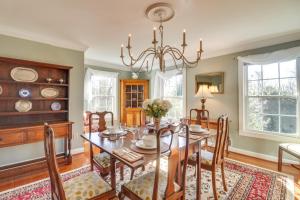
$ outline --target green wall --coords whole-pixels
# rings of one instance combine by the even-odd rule
[[[202,60],[196,68],[188,69],[187,72],[187,112],[192,108],[200,108],[200,100],[195,98],[194,99],[195,91],[195,76],[196,74],[212,72],[225,72],[225,81],[224,94],[217,94],[212,98],[207,100],[206,107],[210,112],[212,118],[216,118],[219,114],[228,113],[231,121],[230,126],[230,135],[232,142],[232,146],[236,148],[248,151],[275,156],[277,155],[278,145],[280,142],[270,140],[253,138],[251,137],[239,136],[238,131],[238,122],[239,116],[238,109],[238,62],[236,57],[264,53],[293,47],[300,46],[300,40],[282,44],[256,49],[246,51],[222,56]]]
[[[70,110],[69,117],[71,121],[75,122],[73,126],[73,134],[72,147],[73,149],[82,147],[82,139],[80,138],[83,128],[83,123],[82,119],[83,113],[83,91],[84,69],[84,52],[77,51],[56,47],[49,45],[17,38],[0,35],[0,56],[41,62],[73,66],[70,78]],[[0,151],[0,166],[18,162],[33,159],[44,156],[43,142],[30,144],[22,145],[13,147],[1,148]],[[62,141],[60,139],[57,143],[57,151],[61,152],[63,149]]]

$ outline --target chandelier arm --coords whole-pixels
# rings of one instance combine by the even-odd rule
[[[146,55],[143,60],[138,70],[136,71],[139,72],[140,72],[143,67],[144,64],[146,60],[150,55],[155,55],[155,53],[150,53]],[[153,57],[154,57],[155,56],[153,56]]]
[[[134,65],[140,60],[144,57],[145,54],[149,52],[150,53],[155,53],[155,51],[153,47],[149,47],[151,48],[148,48],[139,54],[139,55],[136,59],[134,58],[133,57],[131,54],[129,56],[133,62],[132,61],[132,65]]]
[[[174,63],[174,67],[175,66],[178,71],[179,69],[179,67],[176,61],[178,60],[182,60],[181,59],[177,59],[175,56],[174,52],[167,52],[167,55],[168,53],[171,57]]]
[[[167,49],[166,53],[171,53],[174,57],[176,60],[181,60],[184,56],[180,51],[180,50],[176,48],[171,47]],[[177,53],[177,57],[176,55]]]
[[[122,62],[126,67],[130,67],[131,65],[132,64],[127,64],[124,59],[124,57],[125,56],[121,57]]]

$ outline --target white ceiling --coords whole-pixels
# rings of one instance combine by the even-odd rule
[[[120,57],[120,44],[126,43],[128,33],[132,33],[133,52],[137,52],[151,45],[153,26],[159,26],[145,18],[144,11],[149,5],[158,1],[151,0],[44,0],[0,0],[0,34],[9,35],[42,42],[72,49],[85,50],[85,63],[96,63],[110,67],[121,65]],[[187,57],[194,56],[200,37],[204,42],[205,58],[258,47],[300,39],[300,0],[294,0],[172,0],[163,0],[172,4],[175,10],[175,17],[169,22],[165,22],[165,42],[180,47],[182,29],[186,29],[188,46]]]

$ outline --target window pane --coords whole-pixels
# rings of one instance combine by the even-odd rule
[[[276,98],[263,98],[262,102],[263,104],[263,113],[268,114],[278,114],[279,112],[279,100]]]
[[[290,98],[281,98],[280,101],[280,112],[281,114],[290,115],[296,115],[297,106],[297,102],[296,99]]]
[[[296,133],[296,117],[291,117],[283,116],[279,119],[281,119],[281,132],[284,133]]]
[[[271,80],[264,80],[263,83],[263,94],[266,95],[279,95],[279,83],[278,79],[275,79]]]
[[[287,78],[283,79],[280,79],[280,91],[282,96],[296,96],[297,94],[297,82],[296,78]]]
[[[278,75],[278,65],[277,63],[273,63],[273,64],[264,65],[262,66],[263,70],[263,79],[271,79],[280,77]]]
[[[249,130],[253,130],[260,131],[262,130],[262,116],[258,114],[253,113],[249,113],[248,116],[247,122],[248,128]]]
[[[263,117],[263,130],[265,131],[274,132],[278,132],[279,130],[279,117],[277,116],[266,115],[264,116]]]
[[[262,92],[261,90],[262,86],[262,82],[260,81],[248,81],[248,96],[260,96]]]
[[[289,61],[280,63],[280,76],[281,78],[288,77],[296,77],[296,60],[291,60],[293,61]]]
[[[248,98],[248,111],[251,112],[256,113],[260,113],[262,112],[262,108],[261,99],[259,98]]]
[[[261,74],[261,66],[259,65],[248,65],[248,80],[257,80],[262,79]]]

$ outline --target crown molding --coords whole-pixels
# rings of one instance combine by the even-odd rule
[[[73,50],[86,52],[85,51],[88,49],[88,46],[76,42],[72,42],[65,40],[52,37],[43,36],[39,34],[32,33],[32,32],[15,29],[7,26],[0,25],[0,34],[3,35],[18,38],[32,41],[46,44],[57,47]]]
[[[123,71],[130,71],[129,67],[128,67],[121,65],[113,63],[111,63],[107,62],[94,59],[90,59],[85,57],[84,63],[85,65],[89,65],[107,68]]]

